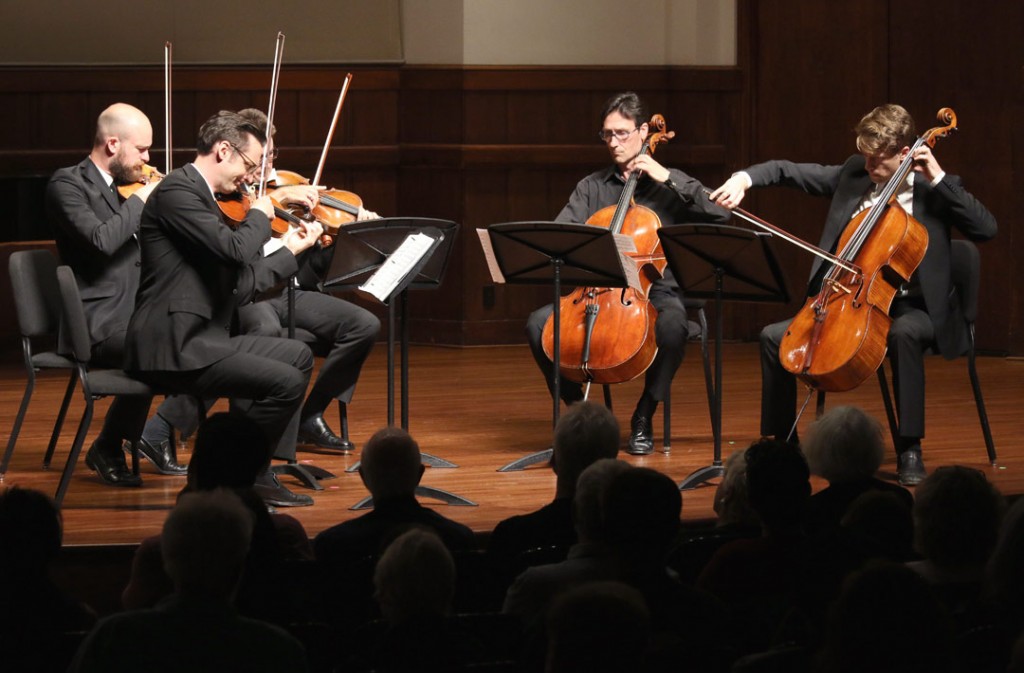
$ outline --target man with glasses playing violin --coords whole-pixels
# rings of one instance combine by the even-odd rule
[[[57,170],[46,187],[45,214],[52,226],[62,262],[72,268],[81,293],[92,344],[92,365],[122,367],[125,332],[134,307],[139,281],[140,251],[137,235],[141,213],[157,182],[141,185],[125,199],[116,188],[141,182],[153,139],[152,125],[142,111],[128,104],[116,103],[103,110],[97,119],[94,144],[89,156],[77,165]],[[115,397],[108,411],[101,432],[86,454],[87,465],[96,471],[105,483],[118,486],[140,486],[142,479],[127,468],[121,441],[138,441],[150,404],[149,398]],[[186,468],[177,463],[172,447],[166,445],[155,450],[145,446],[143,453],[163,475],[185,475]]]
[[[235,113],[221,111],[201,126],[194,162],[169,174],[151,195],[142,214],[139,232],[142,254],[141,281],[126,340],[125,370],[139,379],[196,399],[229,398],[232,408],[250,417],[264,430],[275,453],[293,452],[298,426],[298,414],[312,369],[312,355],[306,346],[294,340],[233,333],[237,305],[297,272],[296,255],[312,246],[323,233],[319,223],[304,225],[283,236],[283,248],[261,260],[260,247],[270,236],[270,219],[275,212],[269,196],[253,200],[243,220],[233,229],[226,225],[214,195],[238,192],[255,169],[266,139],[263,131]],[[257,481],[258,490],[268,503],[281,506],[313,504],[311,497],[294,494],[281,486],[268,467]]]
[[[298,433],[299,442],[347,454],[354,449],[352,442],[335,434],[322,415],[332,399],[338,399],[343,405],[350,402],[363,365],[370,352],[380,330],[380,322],[371,312],[339,298],[317,290],[319,279],[329,266],[334,252],[333,246],[314,245],[298,259],[294,311],[295,327],[313,335],[320,350],[326,351],[325,360],[302,408]],[[287,337],[288,305],[285,280],[255,297],[253,302],[238,307],[238,327],[241,334]],[[290,185],[269,188],[269,195],[283,205],[297,205],[311,210],[318,204],[318,188],[310,185]],[[158,415],[147,424],[144,436],[150,444],[160,444],[170,437],[171,425]],[[238,115],[265,133],[268,119],[261,110],[250,108],[239,111]],[[256,264],[266,263],[282,245],[281,238],[272,238],[263,245],[263,259]],[[268,183],[273,182],[273,162],[277,155],[272,132],[268,140],[267,167]],[[194,419],[184,426],[175,424],[174,428],[186,435],[193,432],[199,421],[197,409]],[[259,181],[261,166],[257,163],[244,179],[249,185]],[[377,214],[360,208],[359,219],[377,218]],[[293,460],[295,455],[293,447],[290,453],[274,455],[278,459]]]
[[[648,154],[640,154],[648,135],[648,113],[643,103],[634,92],[616,94],[607,101],[601,115],[602,127],[598,134],[607,147],[614,165],[589,175],[578,183],[567,204],[556,217],[556,221],[583,223],[601,208],[616,205],[631,171],[641,172],[634,196],[635,203],[649,208],[657,214],[662,225],[692,222],[726,222],[730,216],[727,210],[713,204],[704,196],[700,182],[679,170],[666,168]],[[653,413],[670,388],[673,377],[682,361],[688,333],[688,322],[677,283],[667,268],[664,275],[650,286],[648,298],[658,312],[655,330],[658,353],[645,375],[645,386],[632,417],[627,452],[636,455],[646,455],[653,451],[652,420]],[[543,328],[554,308],[550,304],[534,312],[528,319],[526,330],[531,350],[553,395],[551,375],[554,367],[542,349]],[[581,385],[563,378],[559,386],[563,399],[568,405],[583,398]]]
[[[910,280],[897,293],[888,312],[893,319],[888,336],[888,351],[893,370],[899,428],[898,479],[904,485],[915,485],[925,478],[920,442],[924,435],[924,349],[935,344],[948,359],[963,353],[965,336],[959,302],[951,301],[953,294],[950,260],[950,234],[954,228],[970,240],[981,241],[994,237],[998,228],[994,217],[978,200],[963,188],[959,178],[945,173],[926,144],[913,150],[914,167],[894,195],[902,209],[923,225],[929,234],[926,254]],[[880,193],[910,154],[917,137],[912,116],[900,105],[885,104],[866,114],[855,127],[857,153],[840,165],[827,166],[771,160],[737,173],[711,194],[711,199],[726,207],[737,208],[749,188],[772,185],[787,185],[815,195],[830,196],[832,201],[818,247],[834,253],[840,236],[852,218],[877,203]],[[761,333],[762,396],[761,433],[786,440],[796,420],[796,383],[780,362],[779,348],[791,320],[766,326]],[[807,296],[818,295],[828,265],[815,257]]]

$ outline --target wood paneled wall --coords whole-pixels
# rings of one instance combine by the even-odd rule
[[[519,342],[528,312],[550,299],[547,287],[491,285],[474,229],[496,222],[551,219],[561,208],[578,179],[607,163],[606,150],[595,140],[600,106],[613,91],[635,89],[666,117],[677,138],[657,151],[659,160],[688,171],[712,187],[746,164],[776,157],[835,164],[854,151],[851,128],[865,111],[890,99],[906,106],[925,130],[940,106],[955,107],[962,132],[942,141],[935,151],[946,169],[963,177],[969,189],[992,210],[1001,226],[997,242],[982,246],[984,294],[977,325],[980,348],[1024,356],[1024,284],[1013,261],[1024,258],[1024,239],[1014,218],[1023,197],[1018,182],[1024,138],[1014,121],[1024,116],[1021,93],[1024,48],[1015,36],[1024,23],[1024,5],[994,1],[936,0],[923,18],[910,3],[888,0],[808,4],[801,0],[739,1],[738,14],[739,61],[736,68],[387,66],[358,69],[329,159],[325,183],[358,192],[368,207],[382,214],[450,218],[462,225],[445,282],[439,290],[414,293],[411,309],[415,341],[465,345]],[[113,100],[129,101],[147,110],[157,127],[153,163],[162,165],[162,75],[153,69],[7,69],[0,69],[0,100],[10,119],[0,132],[0,193],[15,200],[38,199],[39,188],[11,187],[12,179],[45,178],[54,168],[77,162],[89,146],[96,113]],[[344,69],[284,66],[276,119],[282,166],[313,174]],[[175,71],[174,163],[188,162],[197,128],[216,109],[266,105],[269,74],[264,68],[188,67]],[[724,325],[727,338],[753,340],[763,324],[792,314],[798,306],[811,260],[804,253],[778,246],[793,299],[790,305],[727,305]],[[828,203],[785,188],[754,192],[744,206],[802,236],[816,241]],[[20,220],[33,217],[35,205],[17,205]]]
[[[734,68],[683,69],[677,68],[404,68],[357,69],[329,157],[324,183],[359,193],[367,207],[384,216],[419,216],[451,219],[462,224],[444,284],[438,290],[413,292],[410,310],[415,341],[465,345],[521,342],[525,319],[535,307],[550,301],[550,290],[534,286],[492,286],[474,229],[498,222],[553,219],[581,176],[606,164],[608,154],[595,135],[601,124],[596,115],[607,97],[618,90],[635,89],[649,101],[651,110],[663,113],[678,137],[657,154],[666,164],[683,167],[711,185],[722,179],[739,160],[734,139],[742,137],[741,74]],[[163,91],[160,71],[143,69],[53,70],[0,69],[0,102],[17,113],[17,121],[0,129],[0,179],[46,178],[55,168],[75,163],[87,152],[96,115],[112,101],[127,101],[147,111],[156,128],[151,163],[163,167]],[[339,69],[283,68],[275,122],[281,155],[278,166],[313,175],[342,80]],[[214,110],[266,106],[267,72],[250,68],[190,68],[176,70],[173,127],[175,166],[189,161],[198,127]]]

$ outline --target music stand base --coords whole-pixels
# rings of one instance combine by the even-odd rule
[[[415,494],[420,497],[428,497],[440,500],[446,504],[456,506],[478,506],[478,504],[463,497],[444,490],[425,486],[417,486],[415,490]],[[349,508],[354,511],[372,509],[373,505],[373,496],[367,496]]]
[[[314,490],[323,490],[323,486],[319,484],[319,480],[324,479],[336,478],[336,475],[322,468],[310,465],[303,465],[296,463],[289,463],[282,465],[277,465],[271,466],[271,471],[275,474],[286,474],[295,477],[304,485]]]
[[[507,464],[496,471],[500,472],[521,471],[533,465],[544,462],[550,462],[553,454],[553,449],[549,448],[544,450],[535,452]]]
[[[439,457],[426,453],[421,452],[421,461],[423,465],[434,468],[449,469],[458,468],[458,465]],[[358,471],[360,467],[361,461],[357,461],[353,465],[345,469],[345,473],[353,473]]]
[[[720,460],[714,464],[700,468],[686,477],[679,485],[679,490],[690,490],[713,479],[723,477],[725,469]]]

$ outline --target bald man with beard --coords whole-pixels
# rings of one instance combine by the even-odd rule
[[[63,262],[72,268],[81,292],[92,344],[92,365],[122,367],[125,333],[132,313],[139,283],[140,249],[137,237],[142,209],[156,182],[143,186],[126,200],[117,193],[116,186],[139,182],[153,142],[152,124],[142,111],[126,103],[114,103],[98,116],[93,146],[89,155],[78,164],[55,172],[46,188],[45,213],[54,230],[57,246]],[[143,397],[116,397],[110,407],[101,431],[86,455],[87,466],[96,471],[106,484],[118,486],[140,486],[141,478],[128,470],[122,449],[122,440],[138,441],[151,400]],[[177,463],[170,445],[143,453],[162,474],[185,475],[185,468]]]

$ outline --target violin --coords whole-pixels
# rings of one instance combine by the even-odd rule
[[[250,209],[253,197],[251,193],[244,193],[237,191],[231,194],[215,194],[216,200],[228,226],[233,229],[237,229],[241,225]],[[289,232],[292,226],[300,226],[302,222],[294,215],[285,209],[275,200],[271,199],[274,204],[275,216],[271,221],[271,235],[275,238],[280,238]]]
[[[928,235],[924,226],[899,206],[896,195],[912,169],[914,151],[926,143],[930,146],[956,128],[956,115],[950,108],[942,108],[936,117],[945,125],[929,130],[918,139],[884,188],[876,205],[852,219],[840,237],[836,256],[840,262],[832,263],[817,294],[809,298],[792,322],[781,342],[779,356],[784,368],[815,389],[829,392],[850,390],[858,386],[880,366],[886,353],[888,333],[892,320],[888,313],[900,281],[908,281],[924,257],[928,246]]]
[[[311,218],[317,220],[323,225],[325,233],[331,236],[336,236],[341,227],[357,220],[363,203],[362,199],[355,193],[343,190],[331,189],[318,191],[319,204],[308,213]],[[310,185],[309,179],[295,172],[278,170],[276,174],[275,184],[279,186],[300,185]]]
[[[663,274],[666,262],[657,233],[662,223],[654,211],[632,201],[640,171],[632,171],[617,204],[599,210],[587,220],[587,224],[604,227],[632,237],[637,251],[629,254],[637,262],[641,285],[640,290],[590,287],[580,288],[563,297],[560,304],[560,368],[563,377],[580,383],[621,383],[638,377],[651,365],[657,353],[655,330],[657,311],[647,298],[650,285]],[[649,126],[658,130],[650,135],[639,154],[652,153],[657,145],[675,136],[674,132],[665,130],[666,123],[663,115],[654,115]],[[554,328],[552,315],[543,327],[542,344],[545,354],[554,360]]]
[[[147,164],[142,166],[142,175],[139,180],[135,182],[117,186],[117,190],[119,194],[123,199],[127,199],[144,186],[157,182],[166,176],[161,173],[153,166]]]

